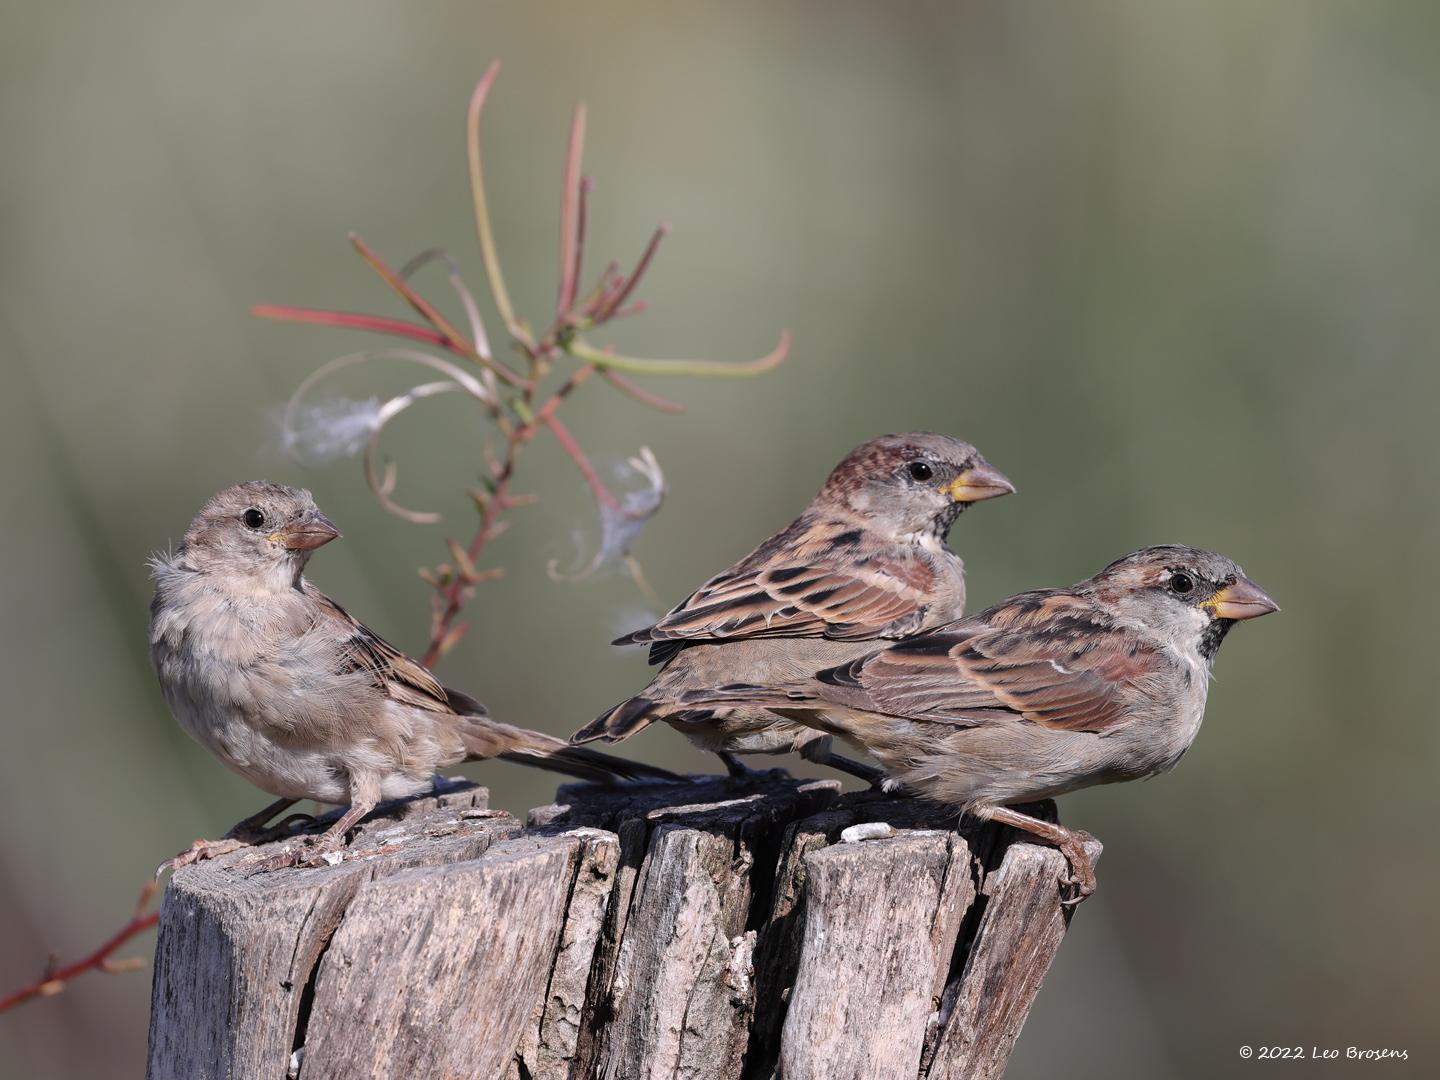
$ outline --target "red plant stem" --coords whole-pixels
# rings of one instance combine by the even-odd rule
[[[533,427],[547,423],[563,400],[596,372],[595,364],[586,363],[576,369],[536,413]]]
[[[480,522],[466,552],[472,564],[478,562],[501,514],[514,505],[509,496],[509,486],[520,451],[542,427],[548,428],[584,478],[598,505],[612,509],[619,508],[619,502],[609,490],[571,432],[554,414],[565,398],[595,372],[594,365],[586,364],[580,367],[536,410],[532,421],[516,429],[508,439],[505,459],[494,473],[494,487],[481,513]],[[432,623],[431,639],[421,662],[429,669],[439,659],[451,626],[466,602],[470,584],[457,580],[443,591],[444,605]]]
[[[390,318],[343,312],[278,305],[253,305],[250,310],[254,316],[280,321],[315,324],[383,333],[417,340],[445,348],[455,354],[463,357],[468,355],[438,332],[422,326]]]
[[[634,382],[620,373],[609,369],[603,369],[600,375],[622,392],[642,403],[667,413],[678,414],[686,412],[686,405],[654,393]]]
[[[587,228],[589,194],[593,188],[593,181],[588,177],[581,177],[579,187],[576,234],[570,297],[570,304],[566,306],[562,314],[571,314],[583,271],[583,259]]]
[[[577,224],[578,204],[583,199],[580,172],[585,132],[586,114],[584,103],[579,101],[574,109],[562,178],[562,197],[559,264],[561,277],[557,307],[557,318],[563,320],[573,308],[577,286],[578,248],[582,232]]]
[[[556,439],[571,458],[591,489],[593,496],[601,506],[613,509],[619,509],[618,501],[605,485],[574,437],[558,418],[552,416],[547,419],[547,425]]]
[[[495,477],[495,486],[480,515],[480,523],[466,551],[472,563],[478,562],[498,517],[508,505],[507,501],[509,485],[519,450],[527,436],[525,427],[516,431],[509,444],[506,458]],[[445,602],[443,608],[434,621],[430,643],[420,662],[427,668],[432,668],[439,658],[450,626],[463,607],[469,586],[458,579],[444,591]]]
[[[606,321],[612,321],[615,319],[631,317],[641,314],[648,309],[648,302],[643,299],[636,301],[625,308],[610,313]]]
[[[457,349],[461,350],[465,356],[489,368],[512,386],[523,389],[530,384],[500,360],[483,356],[476,345],[459,332],[450,322],[377,254],[358,234],[352,233],[349,240],[363,258],[380,276]]]
[[[0,999],[0,1013],[36,996],[46,996],[60,992],[68,981],[87,971],[103,969],[110,956],[132,938],[156,925],[159,920],[159,913],[144,914],[143,910],[153,893],[155,888],[147,886],[132,918],[117,932],[94,952],[79,961],[51,971],[41,978],[11,993]]]
[[[597,322],[602,321],[612,315],[628,298],[646,271],[663,237],[668,234],[669,226],[662,223],[653,234],[633,272],[623,283],[615,295],[603,303],[597,315]]]
[[[594,374],[597,369],[593,364],[586,363],[582,365],[563,383],[537,412],[533,427],[543,424],[549,427],[556,440],[571,458],[591,489],[593,496],[600,506],[614,509],[619,507],[619,503],[603,482],[571,432],[554,414],[563,400],[579,386]]]

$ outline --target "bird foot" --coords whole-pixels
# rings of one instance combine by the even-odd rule
[[[739,785],[747,784],[778,775],[789,777],[788,771],[778,768],[758,769],[748,765],[736,754],[717,751],[717,755],[725,766],[729,778],[732,784]]]
[[[892,783],[882,769],[836,754],[832,754],[821,763],[857,778],[866,783],[870,791],[889,791]]]
[[[330,863],[324,856],[333,852],[335,847],[321,843],[319,839],[306,837],[285,846],[276,852],[263,855],[259,854],[241,861],[236,867],[254,874],[267,873],[290,867],[316,867]]]
[[[172,871],[203,861],[219,857],[247,847],[258,846],[288,837],[292,834],[294,825],[313,823],[315,819],[311,814],[295,813],[268,827],[257,827],[244,822],[232,829],[220,840],[197,839],[189,848],[161,864],[155,871],[155,880],[159,879],[167,870]]]
[[[1072,909],[1076,907],[1095,891],[1097,884],[1093,862],[1085,846],[1094,839],[1089,833],[1078,830],[1068,830],[1069,835],[1056,845],[1069,863],[1070,873],[1060,878],[1062,887],[1074,890],[1071,895],[1062,897],[1061,904]]]
[[[278,851],[267,855],[257,854],[236,865],[253,873],[265,873],[290,867],[316,867],[336,864],[344,859],[347,833],[360,815],[348,814],[323,834],[297,837]],[[277,828],[289,828],[283,821]]]
[[[228,836],[219,840],[197,839],[190,847],[160,864],[155,870],[154,877],[157,882],[166,871],[173,871],[205,860],[219,857],[250,845],[248,841],[237,837]]]
[[[860,779],[872,790],[881,790],[888,778],[882,769],[842,755],[833,751],[833,739],[829,735],[819,738],[808,738],[794,747],[801,757],[815,764],[827,767]]]

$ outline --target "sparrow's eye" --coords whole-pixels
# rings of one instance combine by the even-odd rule
[[[1194,581],[1189,575],[1182,572],[1176,572],[1171,575],[1168,583],[1171,590],[1176,593],[1182,595],[1189,593],[1194,587]]]
[[[243,523],[249,528],[254,529],[260,529],[265,523],[265,515],[259,510],[255,508],[249,508],[243,513],[242,518]]]
[[[927,481],[933,478],[933,468],[925,461],[917,460],[909,463],[907,467],[908,472],[911,478],[917,481]]]

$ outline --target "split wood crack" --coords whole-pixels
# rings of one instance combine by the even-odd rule
[[[1069,922],[1056,882],[1066,869],[1062,855],[996,825],[956,824],[954,814],[918,801],[840,792],[835,781],[797,781],[777,771],[743,783],[718,778],[687,786],[567,787],[525,822],[487,808],[487,791],[466,783],[377,812],[354,833],[344,859],[332,866],[257,874],[243,867],[244,852],[177,872],[164,898],[156,956],[148,1074],[153,1080],[186,1077],[501,1077],[511,1080],[675,1077],[943,1080],[1000,1075]],[[841,834],[868,822],[876,838],[846,843]]]

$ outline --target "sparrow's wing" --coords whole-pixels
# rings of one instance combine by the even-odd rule
[[[1059,590],[1024,594],[950,627],[923,634],[817,675],[822,698],[832,695],[841,703],[887,714],[969,725],[1007,716],[1062,730],[1103,732],[1120,722],[1138,686],[1157,675],[1161,662],[1154,648],[1115,623],[1104,611],[1082,597]]]
[[[677,649],[673,642],[760,637],[824,637],[847,640],[902,636],[921,627],[932,602],[937,573],[925,560],[903,551],[864,544],[863,531],[844,522],[811,522],[803,518],[731,568],[712,578],[654,625],[616,640],[615,644],[653,643],[651,661],[667,659]]]
[[[433,712],[457,712],[469,715],[485,715],[484,706],[465,695],[442,686],[426,667],[403,653],[351,615],[340,605],[311,586],[307,590],[319,603],[322,618],[328,621],[341,640],[341,670],[345,672],[367,672],[382,691],[390,698],[407,705]]]

